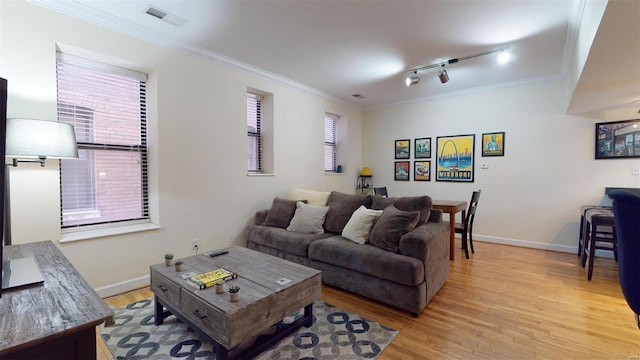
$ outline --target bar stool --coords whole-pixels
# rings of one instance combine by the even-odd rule
[[[612,251],[617,262],[617,250],[615,226],[613,213],[611,209],[591,209],[584,212],[584,231],[582,235],[581,267],[585,268],[587,257],[589,261],[587,275],[587,279],[590,281],[592,277],[595,254],[595,250],[607,250]]]
[[[612,211],[612,206],[594,205],[586,205],[581,207],[581,211],[580,209],[581,216],[579,232],[579,240],[578,255],[582,257],[584,245],[584,234],[586,230],[585,216],[587,211],[594,210],[608,210]]]

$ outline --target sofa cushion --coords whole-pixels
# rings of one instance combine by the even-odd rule
[[[328,209],[326,206],[319,206],[309,205],[299,201],[296,204],[296,208],[295,213],[289,225],[286,229],[288,231],[306,233],[320,234],[324,233],[323,226]]]
[[[291,190],[289,194],[289,200],[307,200],[307,203],[311,205],[322,206],[326,206],[330,193],[325,191],[319,191],[300,189],[296,188]]]
[[[417,286],[425,280],[424,271],[424,264],[418,259],[389,252],[369,244],[359,245],[340,236],[336,236],[316,241],[309,245],[309,260],[317,261],[366,274],[408,286]]]
[[[391,197],[389,198],[377,196],[373,198],[371,208],[377,210],[382,210],[391,205],[395,206],[398,209],[404,211],[420,211],[420,218],[418,224],[418,226],[428,221],[432,207],[432,200],[429,196],[423,195],[425,196],[405,197]]]
[[[296,210],[296,205],[297,201],[282,199],[277,197],[273,199],[272,205],[264,221],[264,225],[285,228],[289,225],[293,217]]]
[[[341,234],[345,226],[355,211],[357,209],[362,205],[370,209],[373,197],[370,195],[354,195],[333,191],[329,197],[327,205],[329,206],[329,210],[327,214],[324,226],[325,231],[337,234]]]
[[[314,241],[336,235],[330,234],[307,234],[294,232],[290,232],[285,229],[260,225],[251,226],[247,236],[247,241],[283,252],[290,253],[302,257],[308,257],[308,246]]]
[[[373,210],[367,208],[362,204],[352,215],[342,231],[342,237],[360,244],[364,244],[368,239],[370,231],[378,217],[382,214],[383,210]]]
[[[414,229],[420,217],[420,211],[414,211],[410,212],[400,210],[393,206],[389,206],[384,209],[382,214],[373,227],[369,235],[369,242],[374,245],[380,248],[394,253],[398,251],[398,244],[402,236]]]

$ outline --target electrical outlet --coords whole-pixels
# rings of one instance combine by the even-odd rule
[[[638,176],[639,174],[640,176],[640,165],[633,165],[632,168],[632,175]]]
[[[192,250],[197,250],[199,247],[199,238],[196,238],[192,239]]]

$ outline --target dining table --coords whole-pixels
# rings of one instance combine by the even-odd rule
[[[451,261],[455,260],[455,220],[457,212],[461,212],[461,222],[464,223],[466,215],[467,202],[462,200],[437,200],[433,199],[432,202],[432,208],[441,210],[444,214],[445,213],[449,214],[450,236],[450,259]],[[466,246],[463,243],[462,246]]]

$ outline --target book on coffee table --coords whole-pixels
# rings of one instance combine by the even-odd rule
[[[191,276],[187,281],[190,285],[195,287],[199,289],[204,289],[213,286],[217,282],[221,280],[226,281],[237,278],[237,274],[221,268]]]

